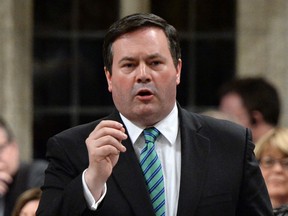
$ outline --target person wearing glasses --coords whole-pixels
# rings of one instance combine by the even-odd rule
[[[272,131],[262,138],[256,143],[255,152],[256,157],[260,163],[260,167],[264,178],[273,207],[276,211],[285,208],[287,209],[288,201],[288,128],[277,128]]]
[[[44,172],[47,167],[47,161],[43,160],[34,160],[30,162],[22,161],[20,157],[20,147],[18,141],[13,133],[12,129],[9,125],[4,119],[0,117],[0,216],[10,216],[13,209],[16,201],[20,194],[26,190],[32,187],[41,187],[44,182]]]

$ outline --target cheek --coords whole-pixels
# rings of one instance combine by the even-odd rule
[[[288,172],[286,170],[285,175],[285,176],[287,184],[288,186]]]
[[[114,92],[117,88],[117,90],[122,89],[128,89],[134,82],[134,77],[131,75],[116,74],[112,76],[109,83],[110,88],[114,90]]]
[[[266,170],[261,168],[261,170],[264,180],[268,178],[270,172]]]
[[[123,79],[119,77],[114,80],[114,83],[113,81],[112,81],[109,87],[109,91],[112,92],[112,95],[114,99],[118,99],[118,102],[122,100],[126,100],[131,91],[131,85],[128,80],[129,79]],[[119,80],[115,81],[117,79]]]
[[[129,89],[129,85],[130,85],[127,79],[118,78],[117,80],[117,78],[113,81],[115,82],[111,82],[110,89],[114,91],[114,93],[117,92],[122,92],[122,91],[127,93],[128,89]]]

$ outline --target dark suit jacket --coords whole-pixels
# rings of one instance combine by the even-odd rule
[[[21,163],[18,171],[14,177],[12,183],[9,187],[9,189],[6,195],[5,196],[4,206],[5,211],[4,216],[11,216],[12,211],[14,207],[16,201],[19,196],[25,191],[33,187],[40,187],[43,185],[44,181],[44,172],[47,167],[47,161],[41,160],[36,160],[31,163],[27,163],[23,162]]]
[[[217,120],[188,112],[179,107],[179,113],[181,137],[181,177],[177,216],[231,216],[235,215],[242,216],[268,216],[272,215],[271,205],[261,173],[253,153],[254,145],[251,141],[251,134],[248,130],[228,121]],[[122,142],[128,150],[121,154],[118,162],[114,168],[112,174],[107,183],[107,193],[99,209],[94,212],[88,210],[84,196],[81,178],[83,170],[88,167],[88,156],[85,141],[89,134],[101,120],[76,127],[65,131],[49,139],[47,157],[50,161],[46,174],[42,198],[36,215],[63,216],[79,215],[124,216],[150,216],[154,215],[139,163],[129,139]],[[123,123],[117,111],[104,119],[112,119]]]

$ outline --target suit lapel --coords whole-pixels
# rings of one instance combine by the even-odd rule
[[[119,187],[131,206],[134,211],[135,215],[144,216],[154,215],[154,211],[151,202],[146,186],[138,159],[137,158],[131,143],[130,138],[122,142],[128,150],[124,153],[121,153],[119,160],[113,170],[112,175]],[[120,116],[115,119],[122,123]]]
[[[202,136],[197,132],[200,128],[200,124],[195,121],[191,117],[187,112],[182,110],[180,114],[181,142],[181,173],[179,198],[177,216],[184,216],[189,215],[191,216],[195,214],[195,211],[200,199],[201,193],[206,175],[207,171],[207,161],[209,150],[210,142],[207,138]]]
[[[210,140],[208,138],[204,137],[197,132],[201,129],[201,125],[189,113],[178,106],[179,110],[180,127],[181,135],[181,170],[179,198],[177,216],[193,216],[200,199],[203,186],[207,171],[207,162],[210,144]],[[144,216],[154,215],[153,207],[152,206],[139,163],[129,138],[123,142],[127,149],[126,153],[121,153],[119,160],[114,169],[112,175],[116,182],[119,186],[135,213],[135,215]],[[118,113],[114,113],[111,118],[122,123],[123,123]]]

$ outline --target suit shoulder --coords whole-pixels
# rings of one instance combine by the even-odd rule
[[[62,131],[55,135],[56,137],[67,136],[71,136],[80,135],[82,134],[86,136],[99,124],[100,120],[96,120],[96,121],[91,122],[75,126]]]
[[[247,128],[244,127],[234,122],[227,120],[219,119],[213,118],[215,117],[206,116],[202,114],[195,113],[185,110],[182,113],[182,118],[185,119],[189,119],[189,124],[191,123],[194,125],[195,129],[201,133],[209,134],[213,133],[222,134],[222,133],[234,135],[240,134],[243,135],[247,133]]]
[[[233,128],[231,129],[245,130],[246,128],[234,122],[228,120],[222,119],[218,119],[214,117],[206,116],[201,114],[197,114],[202,121],[203,124],[209,126],[224,127]]]

